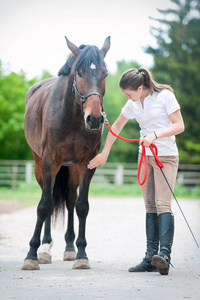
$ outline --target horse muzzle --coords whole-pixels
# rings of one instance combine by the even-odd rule
[[[85,124],[87,129],[90,130],[99,130],[104,122],[104,118],[102,114],[98,117],[95,117],[91,114],[87,116],[85,120]]]

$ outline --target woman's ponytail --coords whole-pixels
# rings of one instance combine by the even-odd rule
[[[164,89],[169,89],[167,90],[173,91],[173,90],[169,85],[161,84],[158,83],[154,81],[152,76],[149,70],[143,67],[138,68],[140,69],[130,69],[124,72],[121,77],[120,80],[119,84],[120,88],[124,89],[128,89],[137,90],[142,84],[145,88],[150,90],[150,94],[153,94],[154,90],[156,92],[160,92]]]

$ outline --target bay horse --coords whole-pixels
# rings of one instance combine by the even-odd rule
[[[107,70],[104,59],[110,47],[110,37],[106,38],[101,49],[92,45],[82,45],[78,47],[65,37],[68,47],[71,52],[66,62],[59,72],[57,77],[44,80],[32,86],[27,93],[25,101],[25,119],[24,126],[26,139],[35,160],[35,177],[42,190],[42,196],[37,208],[37,219],[34,232],[29,244],[30,248],[21,270],[39,270],[39,264],[37,251],[41,243],[40,241],[42,226],[45,221],[44,237],[42,243],[45,249],[40,263],[47,263],[51,262],[50,248],[52,243],[51,230],[51,219],[52,213],[60,208],[65,209],[65,204],[68,211],[67,229],[65,235],[66,246],[64,254],[64,260],[75,260],[73,268],[77,269],[90,268],[85,248],[87,244],[85,236],[86,219],[89,211],[88,193],[90,182],[95,170],[87,170],[87,164],[100,150],[104,120],[103,113],[103,98],[105,91],[105,79],[107,75]],[[77,251],[76,255],[74,244],[75,237],[74,228],[74,208],[76,208],[79,224],[78,237],[76,241]]]

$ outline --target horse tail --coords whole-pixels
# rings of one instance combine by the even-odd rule
[[[62,215],[64,220],[65,211],[67,198],[68,190],[68,178],[69,172],[68,167],[64,166],[62,166],[56,176],[55,182],[54,184],[52,202],[53,200],[53,215],[55,222],[57,219],[58,215]]]

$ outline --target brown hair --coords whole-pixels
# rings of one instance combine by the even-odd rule
[[[150,94],[153,94],[154,90],[156,92],[160,92],[164,89],[167,89],[173,92],[173,90],[169,85],[161,84],[158,83],[154,81],[150,71],[143,67],[138,68],[140,69],[130,69],[124,72],[121,77],[119,83],[120,88],[124,89],[125,91],[126,89],[137,90],[142,84],[146,89],[150,89]]]

